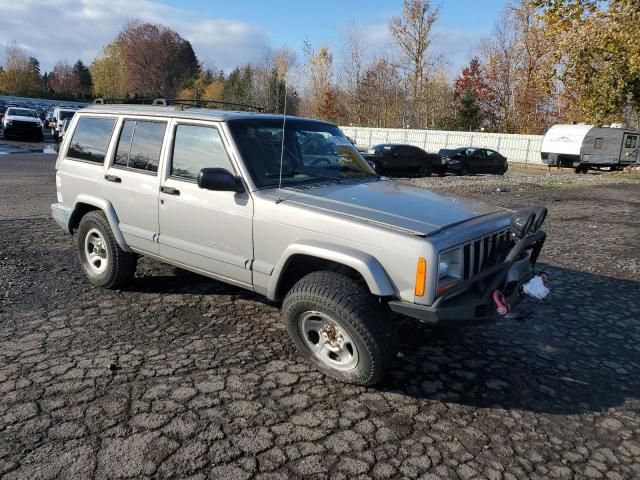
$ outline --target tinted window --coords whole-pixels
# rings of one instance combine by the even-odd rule
[[[603,138],[596,138],[594,148],[597,149],[602,149],[603,147]]]
[[[232,171],[232,166],[223,144],[218,130],[212,127],[189,125],[178,125],[176,129],[172,157],[171,176],[195,180],[201,168],[223,168]]]
[[[79,120],[73,135],[67,156],[71,158],[99,163],[103,163],[115,123],[115,118],[93,117],[82,117]]]
[[[74,116],[76,112],[74,111],[60,111],[59,114],[59,119],[62,120],[67,119],[65,118],[70,118]]]
[[[165,122],[126,120],[122,129],[116,153],[116,157],[114,161],[114,165],[153,172],[157,172],[166,125]]]
[[[486,150],[486,153],[487,157],[494,159],[498,157],[498,156],[497,152],[490,150]]]
[[[635,148],[637,143],[637,137],[635,136],[627,136],[626,139],[625,144],[625,148]]]

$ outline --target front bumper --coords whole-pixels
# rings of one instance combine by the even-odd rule
[[[430,306],[395,300],[388,302],[389,308],[394,312],[417,319],[422,322],[432,324],[469,324],[486,322],[499,318],[492,297],[494,290],[501,290],[512,309],[524,298],[521,287],[534,276],[534,267],[547,235],[539,229],[538,231],[519,240],[513,247],[504,261],[482,272],[478,275],[446,291]]]

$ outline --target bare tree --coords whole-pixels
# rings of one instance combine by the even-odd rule
[[[402,68],[409,72],[411,88],[411,96],[414,112],[415,123],[422,126],[424,117],[423,112],[424,108],[423,99],[426,71],[429,63],[427,53],[432,40],[432,28],[438,17],[440,7],[432,8],[430,0],[404,0],[402,15],[390,19],[389,28],[392,36],[402,52],[403,59]]]
[[[61,60],[56,63],[53,70],[49,76],[49,85],[54,92],[60,95],[69,95],[73,93],[75,89],[75,78],[72,67],[66,60]]]
[[[365,66],[366,58],[365,49],[363,43],[363,33],[360,27],[353,20],[347,27],[345,31],[344,44],[341,67],[338,76],[340,86],[343,90],[348,100],[347,114],[349,123],[355,122],[360,123],[363,119],[361,113],[357,107],[356,96]]]

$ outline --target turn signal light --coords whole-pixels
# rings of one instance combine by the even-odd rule
[[[416,271],[415,292],[415,296],[423,296],[425,293],[426,276],[427,264],[426,259],[420,256],[418,259]]]

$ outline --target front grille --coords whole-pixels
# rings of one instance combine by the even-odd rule
[[[34,122],[20,121],[14,120],[11,125],[12,127],[25,129],[34,128],[38,128],[41,126],[39,125]]]
[[[468,279],[493,266],[503,261],[508,253],[512,242],[510,238],[510,230],[506,229],[472,241],[463,245],[463,280]]]

